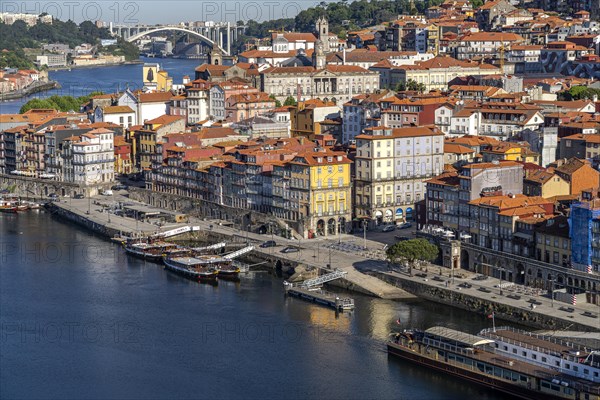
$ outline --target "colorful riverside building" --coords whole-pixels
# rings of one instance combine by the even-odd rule
[[[594,232],[593,225],[598,229],[598,223],[594,224],[594,220],[600,219],[600,200],[599,198],[579,202],[572,204],[569,218],[570,234],[571,239],[572,267],[578,270],[590,273],[595,272],[600,272],[599,257],[593,257],[592,244],[593,236],[597,241],[600,236],[598,232]],[[598,243],[594,243],[594,247],[597,252],[597,248]]]
[[[299,200],[299,226],[304,228],[303,236],[311,238],[317,236],[330,236],[346,232],[352,213],[351,201],[352,193],[352,185],[350,175],[351,160],[342,152],[335,152],[328,148],[317,147],[313,149],[297,154],[288,165],[291,173],[289,186],[291,193],[291,197]]]

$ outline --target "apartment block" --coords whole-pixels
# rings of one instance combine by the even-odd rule
[[[365,129],[365,133],[356,137],[357,151],[355,165],[355,214],[357,218],[368,220],[371,224],[392,223],[413,219],[415,203],[425,198],[425,181],[441,173],[444,165],[443,155],[444,149],[443,134],[440,130],[423,127],[418,128],[414,127],[400,128],[377,127]]]

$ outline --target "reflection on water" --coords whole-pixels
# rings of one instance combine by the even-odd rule
[[[484,316],[426,302],[393,302],[352,293],[356,306],[355,311],[336,314],[333,309],[284,295],[283,279],[262,271],[242,276],[239,282],[219,281],[217,286],[198,283],[167,271],[160,265],[124,255],[121,247],[104,241],[86,231],[44,214],[25,213],[15,218],[0,216],[0,282],[1,326],[25,327],[3,337],[0,361],[0,398],[197,398],[376,399],[502,399],[488,391],[395,359],[388,359],[384,344],[390,331],[411,326],[422,328],[439,324],[475,332],[488,324]],[[62,257],[50,256],[49,248],[60,251]],[[62,336],[48,336],[58,328]]]

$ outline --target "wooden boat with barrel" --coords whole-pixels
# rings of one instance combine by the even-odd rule
[[[203,281],[215,281],[218,274],[217,267],[222,259],[220,257],[208,256],[177,256],[165,256],[163,260],[166,269],[194,280]]]
[[[142,259],[159,262],[163,259],[163,255],[168,253],[168,252],[179,248],[178,244],[156,241],[158,242],[143,242],[129,241],[125,246],[126,253]]]

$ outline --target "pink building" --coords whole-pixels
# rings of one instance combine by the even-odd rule
[[[236,122],[259,115],[263,114],[275,108],[275,100],[271,99],[267,93],[261,92],[256,93],[245,93],[232,95],[227,98],[225,103],[226,119],[229,122]]]

